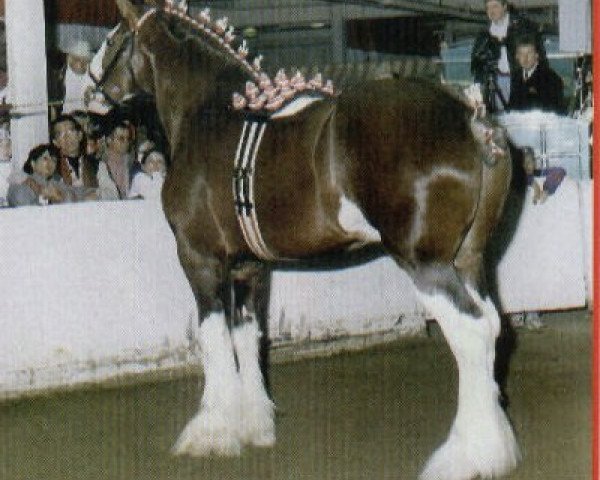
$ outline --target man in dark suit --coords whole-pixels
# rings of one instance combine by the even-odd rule
[[[528,36],[524,36],[517,41],[516,56],[518,67],[512,76],[511,83],[511,92],[509,104],[509,110],[530,110],[537,109],[550,112],[564,113],[563,84],[562,79],[544,62],[540,62],[540,56],[534,39]]]

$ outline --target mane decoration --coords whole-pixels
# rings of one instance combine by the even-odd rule
[[[255,114],[273,114],[300,96],[321,97],[333,97],[337,95],[331,80],[324,81],[322,74],[316,73],[312,79],[307,80],[299,70],[292,77],[288,77],[284,69],[280,69],[272,80],[262,68],[263,55],[257,55],[250,64],[248,60],[249,52],[246,40],[242,40],[236,50],[232,45],[236,37],[234,33],[235,29],[229,22],[227,16],[212,22],[209,8],[202,9],[196,17],[189,16],[187,1],[166,0],[163,9],[165,13],[176,16],[186,23],[193,29],[213,39],[251,75],[253,80],[246,82],[245,89],[243,94],[236,92],[232,94],[232,106],[234,110],[246,110]],[[137,30],[139,28],[155,9],[145,13],[138,23]]]

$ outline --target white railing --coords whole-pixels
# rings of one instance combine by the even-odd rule
[[[124,374],[184,366],[195,362],[196,309],[193,297],[177,259],[174,239],[158,205],[150,202],[130,201],[0,209],[0,243],[1,247],[0,298],[0,396],[107,379]],[[397,329],[398,320],[421,316],[422,312],[415,298],[411,281],[387,256],[362,265],[338,271],[276,271],[273,278],[270,311],[269,332],[274,344],[387,331]],[[516,234],[498,268],[500,297],[504,311],[543,310],[574,308],[586,305],[591,269],[591,182],[577,183],[568,179],[544,205],[533,206],[528,196]]]

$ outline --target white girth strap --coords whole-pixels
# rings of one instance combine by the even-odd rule
[[[256,213],[254,193],[254,174],[257,154],[266,128],[266,121],[245,121],[235,157],[233,180],[232,184],[237,218],[246,242],[254,254],[258,257],[265,260],[276,260],[278,257],[272,253],[266,245],[261,235]]]

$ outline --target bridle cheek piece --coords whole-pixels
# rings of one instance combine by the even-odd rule
[[[119,48],[105,69],[103,68],[101,77],[97,78],[95,74],[88,68],[88,74],[95,86],[94,93],[100,93],[112,107],[119,107],[120,103],[110,93],[118,94],[121,90],[119,86],[115,85],[111,88],[112,92],[107,92],[105,86],[106,81],[109,75],[113,71],[123,52],[127,46],[131,44],[134,37],[138,30],[134,32],[126,32]],[[135,75],[132,65],[133,47],[129,49],[129,56],[125,63],[129,71],[134,88],[137,86]],[[111,46],[111,41],[107,42],[107,46]]]

